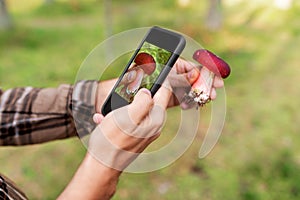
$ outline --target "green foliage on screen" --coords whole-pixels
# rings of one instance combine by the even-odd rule
[[[141,87],[143,87],[148,89],[152,89],[151,88],[153,84],[156,80],[162,70],[169,59],[172,53],[166,50],[156,46],[149,43],[145,42],[140,51],[140,52],[144,52],[149,54],[152,55],[155,60],[156,64],[156,68],[154,72],[151,75],[144,78]]]

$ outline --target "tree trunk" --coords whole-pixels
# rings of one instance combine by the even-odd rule
[[[216,31],[220,29],[222,25],[222,19],[221,4],[221,0],[208,0],[209,2],[209,8],[206,20],[206,24],[205,22],[207,28],[212,31]]]
[[[105,34],[106,37],[110,37],[112,34],[112,1],[110,0],[104,0],[104,16]]]
[[[112,0],[104,0],[104,13],[103,11],[104,17],[104,29],[105,37],[107,38],[111,37],[113,33],[112,26]],[[112,59],[113,55],[113,51],[112,46],[114,46],[110,44],[110,40],[109,39],[106,48],[106,59]]]
[[[10,17],[7,11],[6,3],[5,0],[0,0],[0,30],[6,30],[12,28],[12,22]]]
[[[44,0],[45,5],[46,4],[49,4],[54,3],[54,0]]]

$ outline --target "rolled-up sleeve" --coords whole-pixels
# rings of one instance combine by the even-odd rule
[[[95,110],[95,96],[97,85],[97,81],[80,81],[73,86],[71,85],[63,84],[56,88],[31,88],[33,87],[16,88],[5,91],[0,90],[0,145],[23,145],[41,143],[58,139],[62,139],[74,136],[78,134],[86,134],[94,128],[92,116]]]

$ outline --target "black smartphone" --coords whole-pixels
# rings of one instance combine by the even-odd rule
[[[160,87],[183,50],[186,43],[185,38],[180,34],[155,26],[148,31],[148,32],[141,42],[131,58],[122,74],[118,80],[104,104],[101,111],[104,116],[113,110],[122,107],[131,103],[135,95],[140,88],[148,88],[153,96]]]

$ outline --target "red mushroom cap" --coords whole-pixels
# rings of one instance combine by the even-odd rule
[[[150,54],[143,52],[141,53],[139,53],[136,57],[134,61],[134,62],[142,68],[146,74],[150,75],[154,72],[156,67],[156,63],[154,59]]]
[[[221,76],[223,79],[229,76],[229,75],[231,71],[230,66],[222,59],[216,55],[209,51],[204,49],[199,49],[194,52],[193,59],[200,63],[200,64],[204,66],[217,75]]]

